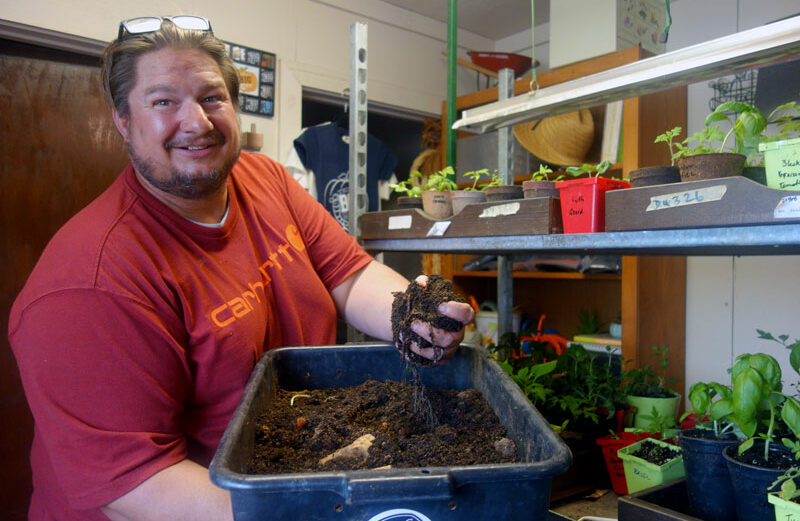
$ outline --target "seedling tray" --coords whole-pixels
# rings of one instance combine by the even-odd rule
[[[461,237],[552,234],[563,232],[559,198],[541,197],[542,198],[519,199],[496,202],[469,204],[459,213],[447,219],[435,220],[422,210],[416,209],[406,209],[364,213],[360,218],[361,230],[361,238],[366,240],[379,239],[411,239],[431,237]]]
[[[485,351],[474,347],[462,346],[454,357],[441,367],[421,369],[422,382],[430,388],[479,390],[498,416],[515,442],[520,463],[464,466],[261,475],[246,474],[245,469],[252,456],[258,415],[270,405],[278,389],[293,391],[352,386],[368,380],[402,380],[406,371],[401,354],[390,344],[359,344],[343,346],[297,347],[277,349],[266,353],[255,367],[239,405],[225,432],[210,467],[211,480],[231,493],[235,521],[263,519],[293,521],[336,520],[346,521],[413,520],[547,520],[552,478],[566,471],[571,462],[571,452],[521,391]]]
[[[772,189],[741,176],[730,177],[698,181],[684,182],[611,191],[606,194],[606,231],[613,231],[695,228],[737,225],[800,223],[800,195],[797,191]]]

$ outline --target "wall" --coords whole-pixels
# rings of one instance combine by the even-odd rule
[[[686,385],[699,381],[730,382],[727,370],[739,354],[758,351],[768,352],[781,362],[786,384],[798,382],[798,378],[789,364],[787,351],[777,344],[756,339],[756,328],[779,334],[789,334],[792,339],[800,338],[800,324],[797,319],[800,308],[800,258],[796,256],[752,257],[688,257],[687,262]],[[680,0],[672,4],[673,23],[667,44],[668,51],[759,26],[775,20],[800,13],[800,7],[795,0],[706,0],[699,2]],[[713,92],[707,81],[689,86],[687,129],[689,135],[702,128]]]
[[[24,2],[5,2],[0,10],[0,18],[12,21],[108,42],[116,36],[120,20],[149,14],[199,14],[209,18],[216,35],[224,40],[276,53],[278,57],[278,79],[275,118],[242,115],[242,128],[249,131],[251,122],[264,137],[263,153],[284,160],[293,140],[301,132],[300,117],[303,85],[338,93],[349,87],[350,27],[357,20],[368,24],[368,96],[370,100],[440,115],[442,101],[446,95],[447,64],[442,52],[446,47],[447,25],[376,0],[267,0],[259,2],[236,0],[222,3],[205,0],[140,0],[136,2],[122,2],[107,0],[32,0]],[[494,49],[494,42],[461,30],[458,37],[462,49]],[[459,95],[474,90],[475,73],[459,67],[458,77]]]

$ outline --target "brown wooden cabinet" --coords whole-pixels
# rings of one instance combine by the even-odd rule
[[[670,345],[668,374],[676,379],[673,388],[684,394],[684,379],[686,259],[680,256],[624,256],[621,275],[592,275],[514,272],[514,305],[522,309],[535,321],[542,313],[547,315],[544,326],[555,327],[567,337],[575,330],[580,310],[595,309],[601,322],[608,323],[621,315],[623,328],[622,355],[637,365],[647,363],[653,366],[658,362],[652,354],[652,345]],[[686,128],[687,97],[685,87],[676,87],[653,94],[627,99],[623,103],[622,161],[612,167],[625,177],[636,168],[670,163],[667,146],[652,143],[657,135],[675,126]],[[452,280],[460,290],[479,299],[496,299],[496,274],[492,272],[466,272],[461,269],[464,260],[472,256],[428,254],[422,265],[431,273],[438,273]],[[647,57],[647,52],[635,47],[629,49],[591,59],[537,75],[539,87],[545,87],[627,64]],[[490,88],[458,97],[456,103],[459,111],[497,100],[497,88]],[[514,91],[517,96],[530,90],[530,78],[515,80]],[[604,116],[604,107],[596,107],[591,110],[597,119]],[[445,103],[442,120],[447,120]]]

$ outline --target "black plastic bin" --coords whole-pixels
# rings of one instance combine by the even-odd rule
[[[242,473],[254,450],[254,432],[258,416],[270,404],[278,388],[291,391],[353,386],[368,380],[403,380],[406,370],[399,352],[390,344],[356,344],[343,346],[297,347],[276,349],[265,354],[255,367],[240,403],[224,434],[210,467],[210,477],[215,484],[231,492],[235,520],[308,521],[320,520],[353,521],[427,521],[491,519],[496,520],[547,520],[552,477],[568,470],[572,457],[569,449],[501,368],[481,349],[463,345],[451,360],[439,367],[421,370],[423,381],[430,388],[453,389],[479,389],[516,443],[520,463],[465,466],[262,475],[253,475]]]

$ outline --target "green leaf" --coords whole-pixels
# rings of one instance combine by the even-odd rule
[[[733,404],[731,399],[722,399],[712,403],[709,411],[709,415],[712,420],[718,421],[723,419],[733,414],[734,410],[733,408]]]
[[[738,450],[737,451],[739,455],[743,454],[744,452],[753,446],[754,442],[754,438],[749,438],[746,440],[738,446]]]
[[[750,367],[741,371],[734,382],[733,389],[733,407],[737,423],[743,432],[748,436],[752,436],[755,432],[755,417],[758,404],[761,399],[765,383],[764,379],[758,371]]]
[[[800,436],[800,403],[794,397],[787,397],[781,410],[781,417],[784,422],[789,428],[795,436]]]

